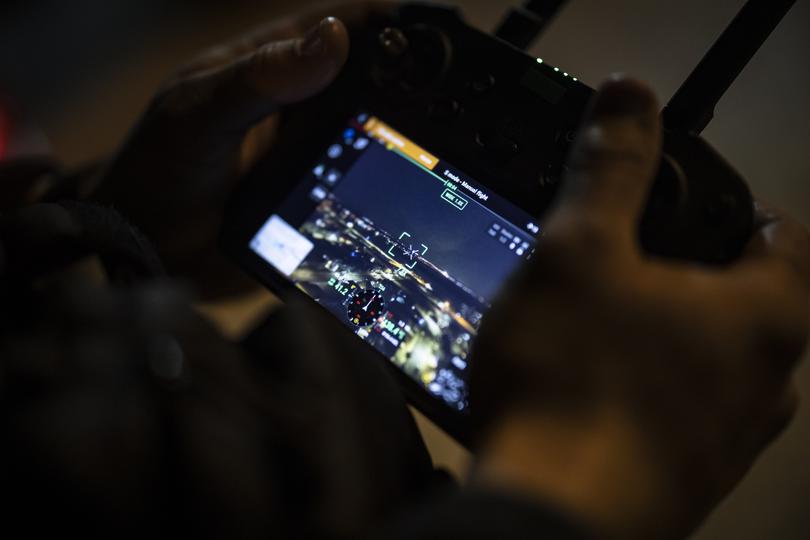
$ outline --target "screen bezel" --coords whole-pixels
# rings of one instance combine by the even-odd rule
[[[230,203],[230,218],[225,221],[221,236],[222,247],[241,267],[286,302],[293,298],[304,298],[329,314],[336,326],[353,335],[352,330],[340,322],[332,313],[301,290],[288,278],[250,248],[250,241],[262,225],[293,193],[312,166],[345,127],[358,109],[347,108],[348,112],[319,126],[316,133],[310,133],[305,147],[299,147],[293,154],[292,149],[279,147],[249,175],[239,197]],[[464,446],[470,447],[472,439],[469,409],[462,412],[452,410],[444,401],[433,395],[398,367],[386,356],[364,341],[357,339],[358,345],[371,350],[388,366],[410,404]],[[372,108],[362,108],[370,115],[380,115]],[[403,134],[411,139],[411,133]],[[266,182],[271,177],[273,182]]]
[[[274,269],[248,246],[253,235],[292,191],[355,112],[362,110],[381,118],[421,146],[461,168],[478,183],[538,219],[551,207],[559,182],[559,169],[567,152],[568,136],[577,126],[593,91],[577,80],[507,44],[470,27],[449,11],[428,6],[406,6],[395,15],[396,24],[403,26],[433,24],[441,28],[456,52],[440,80],[403,94],[396,85],[382,89],[374,77],[375,53],[379,32],[392,23],[388,17],[368,22],[368,26],[353,31],[350,57],[340,76],[325,92],[298,105],[286,107],[281,118],[280,132],[267,156],[261,160],[239,187],[229,202],[220,236],[223,249],[243,268],[284,299],[298,295],[318,304]],[[432,421],[467,447],[472,439],[469,416],[452,410],[394,365],[387,357],[365,344],[388,365],[409,401]],[[495,156],[475,140],[478,131],[502,126],[525,150],[505,160]],[[552,103],[514,78],[537,71],[567,89],[564,97]],[[451,120],[431,117],[430,109],[437,99],[457,98],[464,113]],[[480,73],[490,73],[498,83],[483,96],[473,91],[470,81]],[[348,333],[352,331],[335,318],[335,323]]]

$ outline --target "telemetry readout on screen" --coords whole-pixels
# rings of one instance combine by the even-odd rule
[[[350,126],[329,146],[302,183],[307,186],[305,194],[294,195],[284,204],[315,206],[303,223],[289,224],[282,210],[270,216],[251,242],[251,249],[431,393],[457,411],[467,407],[467,359],[482,318],[502,284],[521,262],[531,257],[539,228],[532,218],[380,120],[362,113],[350,122]]]

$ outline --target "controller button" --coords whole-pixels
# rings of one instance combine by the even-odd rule
[[[475,140],[476,144],[494,156],[497,160],[505,160],[511,158],[519,152],[519,147],[517,143],[499,133],[494,132],[478,132],[475,136]]]
[[[451,98],[441,98],[432,103],[429,109],[429,114],[432,119],[439,120],[450,120],[456,118],[461,112],[461,106],[457,101]]]
[[[395,61],[400,59],[405,53],[409,46],[408,40],[401,30],[395,28],[387,27],[378,36],[379,45],[386,58],[390,61]]]
[[[734,197],[728,194],[722,194],[719,199],[711,202],[707,202],[704,206],[704,216],[708,224],[715,226],[720,226],[727,222],[730,217],[737,211],[737,202]]]
[[[482,95],[487,93],[494,87],[496,82],[494,76],[490,74],[482,74],[473,79],[470,83],[470,89],[474,95]]]

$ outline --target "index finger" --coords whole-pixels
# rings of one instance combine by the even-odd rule
[[[327,16],[337,18],[349,27],[361,24],[373,13],[386,13],[399,3],[388,0],[372,0],[374,1],[332,2],[320,2],[314,6],[305,8],[302,13],[288,14],[277,20],[259,26],[231,41],[209,49],[176,72],[178,78],[184,78],[198,72],[218,67],[245,55],[270,42],[296,38]]]

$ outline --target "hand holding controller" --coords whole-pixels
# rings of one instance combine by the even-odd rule
[[[276,146],[244,182],[226,222],[225,245],[242,264],[275,290],[304,293],[329,310],[392,365],[411,402],[461,441],[470,440],[466,360],[494,296],[522,259],[543,258],[548,265],[575,266],[566,250],[554,251],[552,227],[557,210],[583,185],[576,179],[583,153],[570,150],[595,136],[588,111],[595,92],[567,73],[465,24],[454,10],[433,5],[405,4],[390,12],[377,13],[351,32],[351,53],[342,74],[325,92],[303,104],[285,109]],[[602,187],[619,215],[596,212],[588,203],[572,207],[583,215],[567,214],[573,222],[588,222],[594,242],[581,241],[575,265],[597,267],[615,257],[676,273],[688,268],[721,274],[739,264],[754,232],[754,211],[750,192],[741,177],[696,134],[705,125],[706,111],[687,120],[694,99],[675,98],[662,115],[649,113],[651,105],[637,92],[638,101],[601,98],[600,129],[611,115],[623,123],[632,114],[650,124],[632,133],[648,136],[645,155],[617,152],[628,178],[613,178]],[[417,229],[427,264],[409,275],[390,249]],[[347,297],[363,308],[379,290],[390,291],[381,317],[348,317],[344,296],[355,290]],[[614,229],[619,222],[626,242],[619,246],[599,241],[601,229]],[[616,160],[605,145],[596,145],[587,158],[591,162]],[[702,66],[676,96],[692,96],[701,83]],[[481,283],[474,268],[483,260],[492,264]],[[354,220],[361,220],[376,235],[359,237]],[[650,176],[639,180],[637,170],[642,161]],[[609,273],[602,285],[622,281],[615,273]],[[612,308],[629,300],[611,296]],[[600,287],[594,275],[586,290]],[[446,324],[427,329],[428,319]],[[537,320],[538,314],[524,313],[525,320]],[[412,354],[416,346],[425,348],[424,354]],[[560,285],[573,298],[579,293]],[[621,145],[621,138],[602,141]],[[505,223],[510,238],[500,233]],[[653,127],[663,124],[663,136]],[[604,103],[618,107],[610,113]],[[573,276],[585,271],[569,268]],[[749,13],[743,20],[759,20]],[[504,325],[515,317],[503,316]]]
[[[478,482],[551,501],[587,522],[598,538],[684,538],[741,478],[762,449],[784,428],[796,408],[793,374],[807,339],[810,292],[810,236],[790,219],[767,217],[740,259],[721,268],[678,264],[640,256],[634,232],[660,153],[661,128],[653,95],[642,84],[623,80],[607,82],[598,94],[574,149],[568,181],[546,223],[546,233],[533,260],[513,279],[484,321],[471,362],[470,390],[471,410],[479,431]]]

